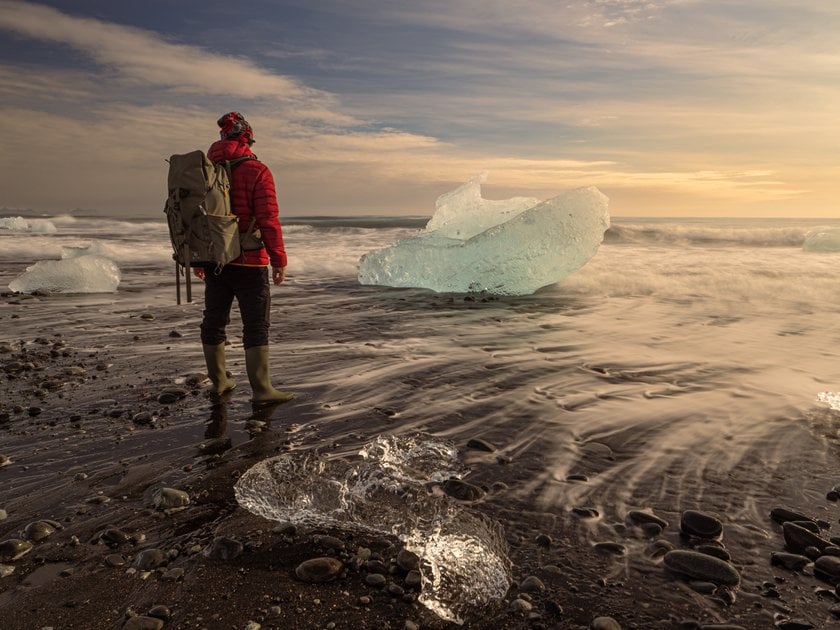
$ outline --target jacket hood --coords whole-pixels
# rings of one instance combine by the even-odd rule
[[[238,139],[222,139],[213,143],[208,150],[207,155],[208,159],[213,162],[217,162],[234,159],[242,157],[254,155],[250,147]]]

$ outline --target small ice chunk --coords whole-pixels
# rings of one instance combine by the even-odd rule
[[[53,234],[57,232],[57,228],[51,221],[40,219],[34,219],[28,220],[22,217],[19,216],[15,217],[10,217],[0,218],[0,230],[6,230],[14,232],[28,232],[42,234]]]
[[[427,288],[441,292],[485,292],[498,295],[528,295],[540,288],[554,283],[582,267],[596,252],[609,225],[608,200],[596,187],[579,188],[540,203],[536,199],[516,198],[503,201],[488,201],[481,198],[480,187],[483,176],[479,176],[458,189],[439,198],[436,212],[424,230],[389,247],[368,252],[359,261],[358,279],[361,284]]]
[[[805,251],[822,252],[840,252],[840,228],[827,228],[812,231],[806,234],[802,248]]]
[[[108,293],[116,291],[121,279],[119,267],[110,259],[94,255],[85,255],[61,260],[52,260],[40,261],[29,267],[9,284],[9,289],[18,292],[42,291],[48,293]]]

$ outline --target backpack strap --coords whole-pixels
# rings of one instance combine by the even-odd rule
[[[232,182],[232,171],[238,166],[244,162],[251,160],[257,160],[256,155],[247,155],[232,160],[228,160],[223,162],[228,173],[228,179]],[[250,238],[255,228],[256,222],[256,217],[252,216],[248,229],[245,234],[240,240],[246,240]],[[233,207],[232,200],[232,195],[231,198],[231,213],[236,214],[235,208]]]

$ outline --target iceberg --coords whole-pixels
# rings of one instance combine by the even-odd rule
[[[827,229],[814,230],[806,234],[802,247],[803,251],[824,252],[840,252],[840,228],[825,228]]]
[[[462,624],[471,612],[502,599],[509,589],[511,580],[507,546],[500,525],[460,504],[448,496],[431,492],[429,488],[465,473],[453,444],[422,435],[380,436],[360,449],[358,459],[328,458],[314,451],[301,451],[279,455],[257,463],[242,475],[233,488],[239,506],[264,518],[314,527],[369,532],[394,536],[403,541],[405,548],[419,556],[422,587],[418,601],[443,619]]]
[[[16,292],[27,292],[42,291],[48,293],[108,293],[116,291],[121,279],[120,269],[111,259],[101,256],[89,254],[56,260],[40,261],[29,267],[20,275],[10,282],[9,289]]]
[[[0,230],[6,230],[14,232],[28,232],[42,234],[53,234],[57,232],[57,229],[53,222],[48,220],[38,219],[27,220],[22,217],[19,216],[15,217],[10,217],[0,218]]]
[[[427,288],[435,291],[464,293],[481,292],[498,295],[528,295],[577,271],[595,254],[609,226],[608,198],[595,187],[578,188],[542,202],[534,198],[520,197],[499,201],[484,200],[481,196],[481,185],[487,174],[481,174],[455,190],[438,198],[435,213],[423,230],[386,248],[368,252],[359,259],[358,278],[360,284]]]

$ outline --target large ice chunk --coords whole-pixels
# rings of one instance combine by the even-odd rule
[[[359,454],[362,459],[328,458],[314,451],[300,451],[284,454],[259,462],[243,474],[234,487],[237,503],[251,512],[268,519],[304,525],[318,529],[338,529],[392,535],[404,542],[406,548],[419,556],[422,586],[418,601],[444,619],[460,624],[474,611],[503,598],[510,587],[510,564],[503,532],[497,523],[431,488],[464,474],[455,445],[428,436],[407,435],[403,436],[381,436],[363,447]]]
[[[387,248],[367,252],[359,261],[358,279],[361,284],[403,287],[422,287],[441,292],[484,292],[500,295],[528,295],[542,287],[552,284],[582,267],[596,252],[609,225],[608,200],[596,187],[579,188],[543,202],[529,198],[517,198],[501,201],[489,201],[481,198],[482,175],[438,199],[436,211],[424,230]]]
[[[10,291],[27,292],[42,291],[48,293],[107,293],[116,291],[121,279],[120,270],[114,262],[106,257],[95,255],[84,255],[65,259],[40,261],[29,267],[9,284]]]
[[[52,221],[40,219],[32,219],[28,220],[19,216],[11,217],[0,218],[0,230],[6,230],[14,232],[28,232],[42,234],[53,234],[57,232],[57,228]]]

